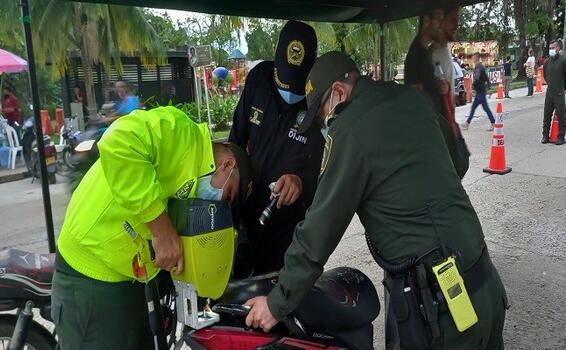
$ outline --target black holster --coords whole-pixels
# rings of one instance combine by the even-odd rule
[[[430,348],[430,339],[427,330],[427,326],[420,310],[417,295],[417,289],[413,282],[414,280],[412,272],[408,272],[400,275],[386,277],[383,282],[388,291],[390,296],[389,303],[389,316],[393,317],[396,325],[401,348],[404,350],[425,350]]]

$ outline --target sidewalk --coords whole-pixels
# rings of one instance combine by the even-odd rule
[[[17,181],[29,176],[27,169],[23,160],[17,159],[16,165],[16,169],[10,169],[6,167],[0,167],[0,184],[13,181]]]

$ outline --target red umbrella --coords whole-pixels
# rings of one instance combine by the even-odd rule
[[[27,70],[28,66],[27,61],[12,53],[2,49],[0,49],[0,74],[5,73],[14,73],[21,72]]]

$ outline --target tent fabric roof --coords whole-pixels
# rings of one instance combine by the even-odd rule
[[[280,19],[292,19],[308,21],[333,22],[377,22],[382,23],[417,16],[433,9],[456,3],[464,6],[487,1],[485,0],[260,0],[245,0],[239,1],[227,0],[96,0],[79,0],[83,2],[100,2],[113,4],[182,10],[205,13],[250,17],[256,17]]]
[[[230,60],[243,60],[247,57],[238,49],[234,49],[236,50],[233,50],[228,58]]]

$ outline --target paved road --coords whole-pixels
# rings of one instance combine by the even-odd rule
[[[488,164],[491,133],[485,131],[489,123],[482,109],[465,134],[472,155],[471,168],[463,182],[480,218],[492,257],[506,286],[512,306],[507,315],[504,335],[507,348],[515,350],[550,349],[566,349],[566,214],[566,146],[540,145],[543,95],[527,98],[525,89],[511,92],[515,98],[504,101],[507,160],[513,171],[506,176],[488,175],[481,171]],[[10,246],[37,251],[47,251],[40,185],[24,181],[0,185],[0,246]],[[364,241],[364,231],[358,219],[354,218],[337,250],[327,264],[327,268],[344,265],[357,267],[369,275],[377,286],[382,302],[383,290],[381,286],[382,272],[373,261]],[[56,231],[60,228],[68,199],[65,184],[51,185]],[[375,322],[376,349],[383,349],[383,314]],[[461,122],[471,106],[465,106],[457,109],[457,118]]]

